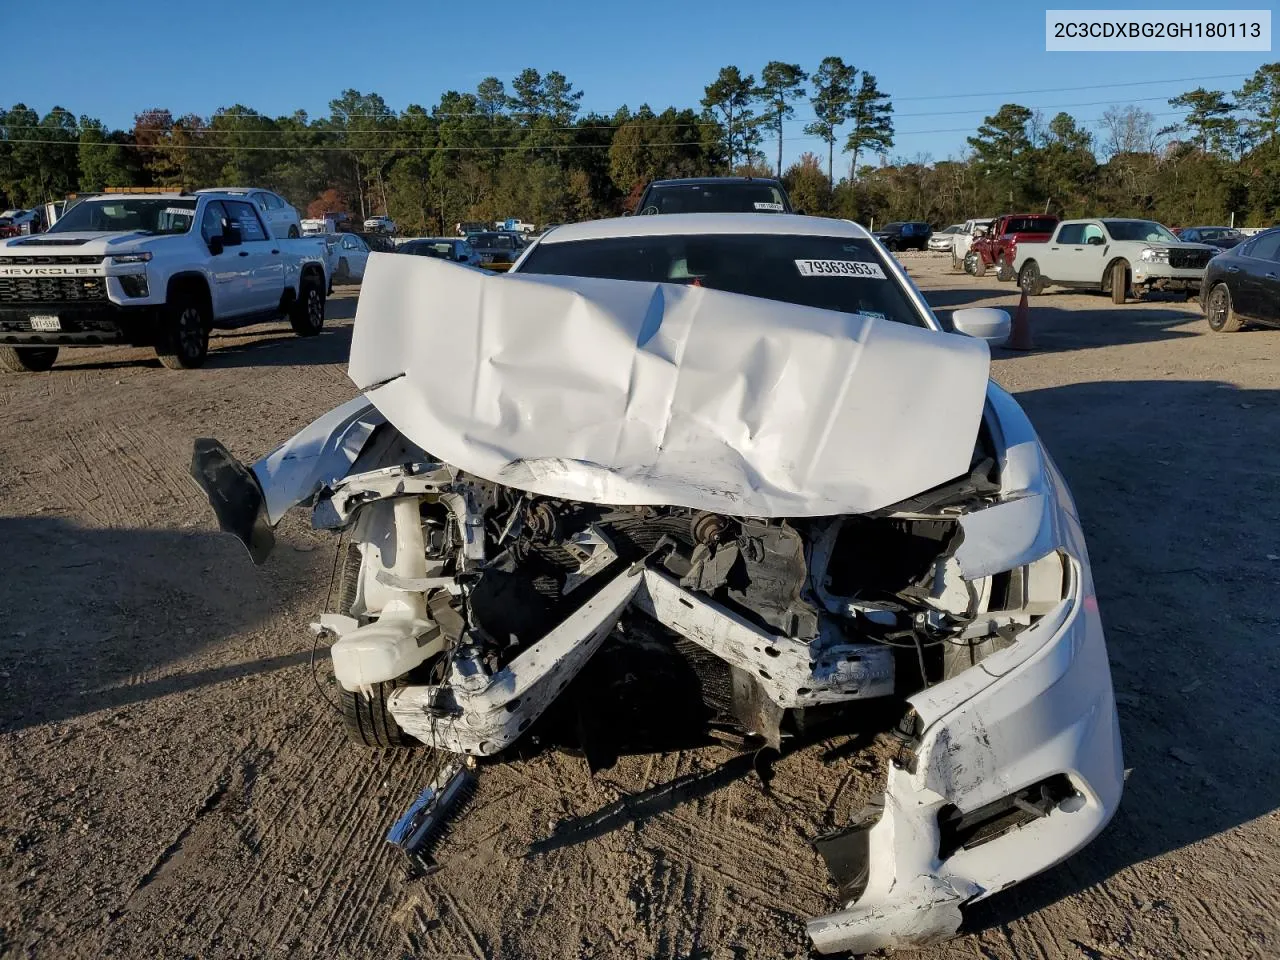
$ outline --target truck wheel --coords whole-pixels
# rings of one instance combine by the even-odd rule
[[[997,280],[1001,282],[1008,282],[1013,280],[1015,275],[1011,266],[1003,255],[997,260]]]
[[[290,308],[290,322],[293,330],[298,336],[307,337],[314,336],[320,333],[323,325],[325,312],[325,293],[323,283],[313,274],[308,274],[301,279],[298,297]]]
[[[300,233],[298,227],[295,225],[291,225],[288,229],[287,236],[290,239],[296,239],[300,237]]]
[[[48,371],[54,365],[59,351],[58,347],[26,348],[0,347],[0,369],[12,373]]]
[[[155,351],[163,366],[170,369],[190,369],[200,367],[207,358],[209,339],[209,306],[204,299],[190,293],[180,293],[165,307]]]
[[[1029,296],[1037,296],[1042,293],[1045,285],[1044,280],[1035,261],[1028,261],[1023,267],[1018,277],[1018,284],[1022,291]]]
[[[1242,318],[1234,311],[1229,290],[1224,283],[1218,283],[1211,291],[1207,301],[1206,318],[1212,331],[1228,333],[1240,331],[1244,324]]]
[[[965,272],[972,276],[980,278],[984,276],[986,271],[986,266],[982,256],[975,251],[971,251],[966,255],[965,262]]]
[[[1121,260],[1116,262],[1111,268],[1110,291],[1113,304],[1123,305],[1128,297],[1129,275],[1128,270],[1129,266],[1126,261]]]
[[[951,264],[953,273],[961,271],[963,267],[962,260],[957,255],[953,248],[951,255]]]

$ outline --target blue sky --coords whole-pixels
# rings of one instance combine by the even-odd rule
[[[357,4],[350,0],[178,2],[105,13],[100,1],[76,0],[36,3],[0,0],[0,27],[7,38],[2,100],[23,102],[43,113],[55,104],[127,128],[136,112],[151,106],[201,114],[238,102],[275,116],[302,107],[314,116],[327,113],[327,102],[348,87],[380,93],[394,110],[415,102],[429,106],[447,89],[469,90],[490,73],[507,81],[524,66],[561,71],[584,93],[583,108],[611,112],[617,105],[694,106],[721,66],[732,63],[755,74],[770,58],[799,63],[810,72],[828,54],[871,72],[894,99],[898,135],[894,155],[942,159],[964,152],[966,136],[1005,101],[1043,109],[1047,118],[1062,108],[1085,121],[1097,120],[1110,104],[1136,104],[1156,114],[1160,124],[1177,122],[1165,100],[1202,83],[1210,89],[1231,90],[1275,53],[1046,53],[1043,4],[1008,2],[985,7],[955,2],[824,2],[783,5],[749,1],[681,8],[573,0],[480,4],[450,0],[374,0]],[[787,129],[786,157],[823,146],[801,132],[810,108],[802,102]],[[1249,4],[1165,3],[1154,8],[1241,8]]]

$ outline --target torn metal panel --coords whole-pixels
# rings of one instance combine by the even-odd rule
[[[383,258],[372,261],[358,308],[349,371],[353,381],[400,431],[430,453],[476,476],[534,493],[594,503],[679,505],[738,516],[819,516],[875,510],[966,472],[983,406],[990,354],[981,341],[859,315],[803,307],[702,288],[622,281],[525,275],[489,276],[425,258]]]
[[[482,755],[494,754],[513,743],[566,687],[615,626],[621,614],[643,582],[642,572],[627,570],[617,576],[536,645],[531,646],[501,670],[485,678],[450,686],[450,702],[442,706],[437,687],[403,687],[389,699],[388,708],[403,730],[427,744],[455,752]]]
[[[311,498],[323,488],[334,484],[347,474],[377,427],[386,422],[384,417],[364,396],[358,396],[314,421],[271,453],[253,465],[252,469],[264,492],[267,514],[271,526],[277,525],[288,509]]]

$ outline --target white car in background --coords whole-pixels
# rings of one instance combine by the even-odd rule
[[[958,232],[952,236],[952,243],[951,247],[953,268],[959,269],[963,263],[974,238],[989,229],[995,218],[977,218],[966,221]]]
[[[963,228],[964,224],[955,224],[933,233],[927,243],[927,247],[930,251],[950,253],[952,251],[954,238]]]
[[[244,196],[256,207],[260,215],[267,223],[273,237],[280,239],[295,238],[302,236],[301,221],[298,211],[278,194],[268,190],[257,188],[209,188],[195,191],[195,193],[214,193]]]
[[[364,240],[358,235],[350,233],[334,234],[338,241],[331,247],[336,256],[336,262],[333,273],[334,284],[359,283],[363,278],[371,250]]]
[[[389,216],[376,216],[366,219],[363,223],[363,227],[366,232],[377,233],[394,234],[396,230],[396,224]]]

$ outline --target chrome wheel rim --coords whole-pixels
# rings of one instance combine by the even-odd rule
[[[1209,320],[1212,327],[1219,329],[1225,325],[1227,310],[1227,298],[1225,292],[1220,288],[1212,292],[1210,300]]]

